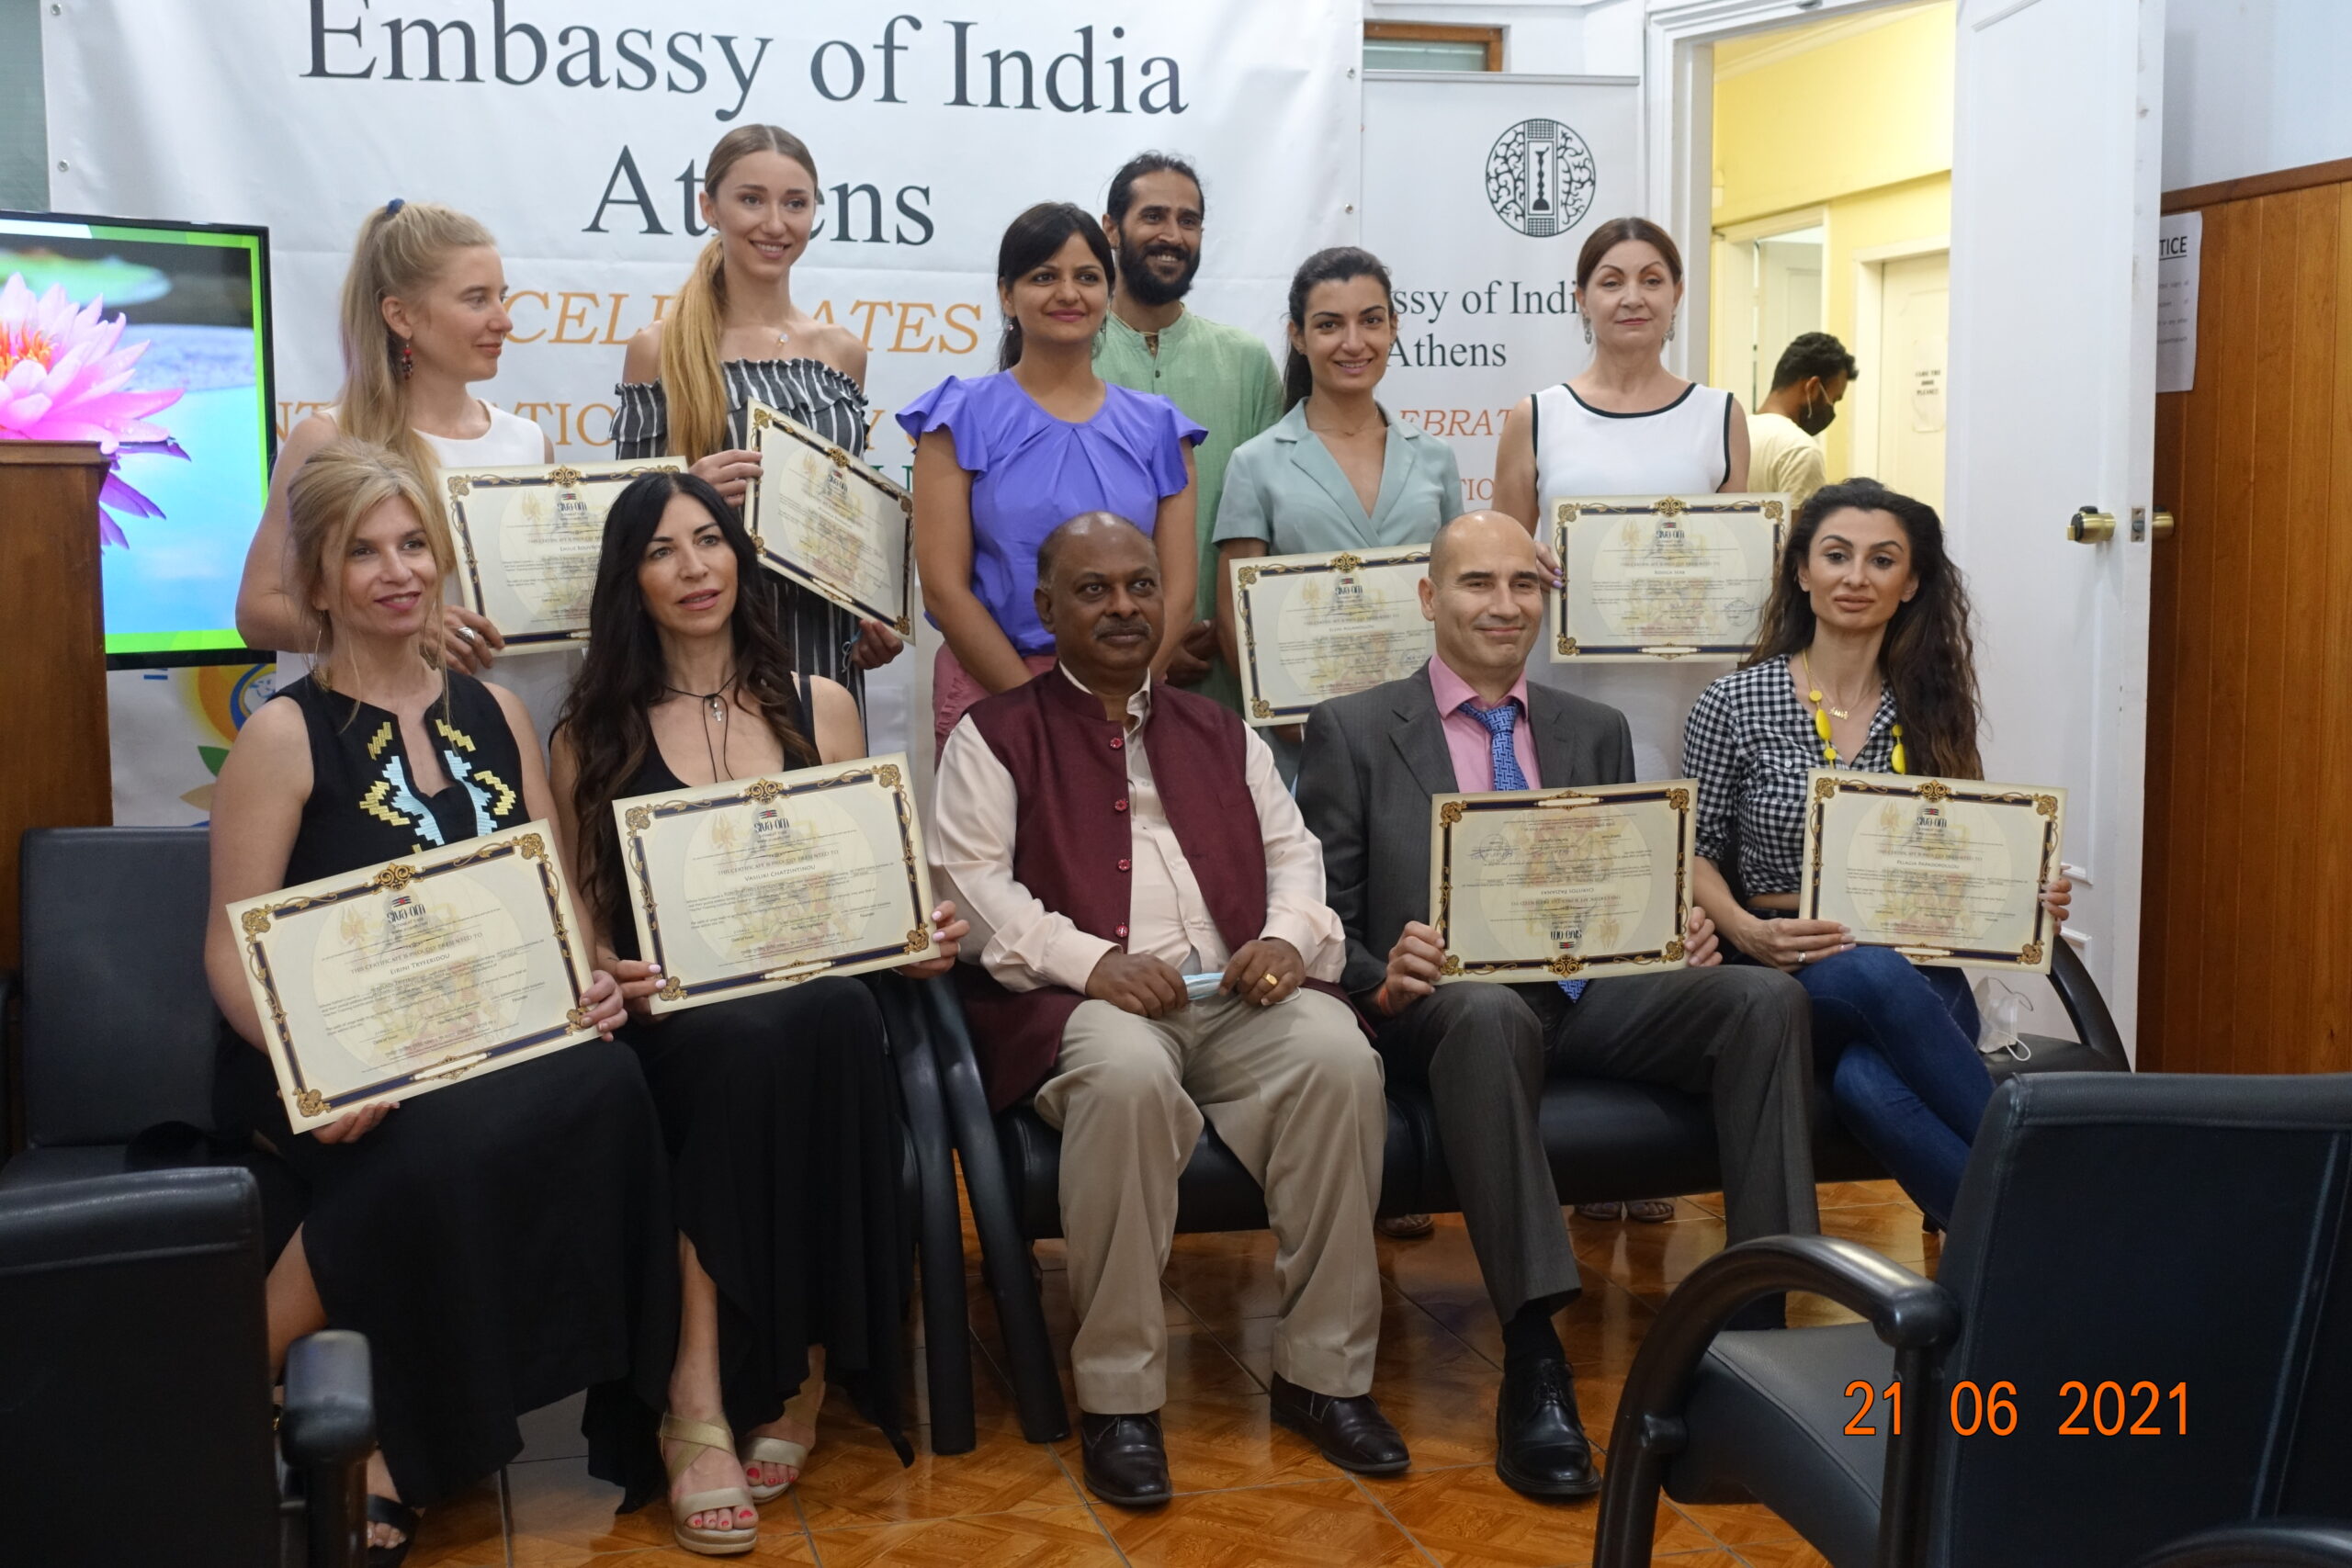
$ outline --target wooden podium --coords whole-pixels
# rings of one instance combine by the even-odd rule
[[[7,682],[0,702],[0,968],[16,968],[19,958],[19,840],[27,828],[110,824],[111,781],[97,502],[109,464],[95,443],[0,441],[0,635],[6,637]]]

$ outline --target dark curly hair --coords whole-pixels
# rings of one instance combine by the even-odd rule
[[[1982,779],[1983,767],[1978,742],[1980,705],[1973,660],[1971,612],[1962,574],[1946,553],[1942,525],[1935,509],[1870,479],[1859,478],[1818,490],[1799,509],[1779,561],[1758,643],[1742,668],[1802,654],[1815,639],[1816,619],[1809,594],[1797,579],[1824,521],[1842,510],[1883,512],[1894,517],[1905,536],[1918,591],[1897,608],[1885,631],[1879,660],[1881,678],[1894,698],[1914,772],[1951,778]]]
[[[778,739],[787,769],[817,765],[821,760],[811,738],[813,720],[800,710],[790,649],[780,634],[772,577],[761,568],[750,536],[735,511],[708,482],[690,473],[664,471],[643,476],[623,491],[607,513],[591,605],[586,660],[571,683],[556,725],[576,761],[572,802],[581,840],[577,881],[607,934],[630,912],[613,806],[653,750],[650,711],[668,697],[673,685],[660,637],[638,581],[644,553],[672,500],[683,496],[696,502],[716,520],[737,562],[737,601],[730,619],[738,690],[754,705]]]

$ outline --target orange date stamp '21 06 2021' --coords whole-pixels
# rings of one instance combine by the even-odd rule
[[[2186,1437],[2188,1427],[2188,1387],[2184,1381],[2166,1390],[2153,1382],[2068,1381],[2059,1386],[2056,1407],[2045,1414],[2056,1416],[2058,1436]],[[1984,1386],[1972,1379],[1952,1385],[1944,1412],[1951,1432],[1962,1437],[2013,1435],[2024,1418],[2016,1384],[2004,1379]],[[1849,1436],[1901,1435],[1905,1415],[1904,1387],[1899,1380],[1880,1388],[1858,1379],[1845,1388],[1844,1397],[1859,1400],[1859,1406],[1842,1430]]]

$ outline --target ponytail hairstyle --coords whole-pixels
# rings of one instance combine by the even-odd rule
[[[404,345],[385,321],[382,307],[387,299],[414,299],[432,285],[457,249],[495,246],[494,238],[480,221],[437,203],[393,200],[364,219],[343,286],[340,310],[340,340],[345,376],[334,407],[337,428],[345,434],[386,449],[404,459],[430,493],[437,489],[438,463],[431,446],[413,428],[401,355]]]
[[[1001,292],[1008,298],[1014,283],[1026,273],[1052,259],[1074,234],[1084,240],[1104,273],[1107,287],[1116,288],[1116,265],[1113,249],[1098,220],[1072,203],[1047,202],[1034,205],[1020,214],[1006,230],[1001,242],[996,276]],[[1010,369],[1019,362],[1023,349],[1023,333],[1017,319],[1008,309],[1000,349],[999,370]]]
[[[1393,291],[1390,275],[1385,265],[1368,251],[1353,246],[1338,246],[1320,251],[1308,257],[1295,273],[1288,297],[1289,321],[1293,329],[1303,336],[1306,329],[1306,302],[1314,288],[1324,283],[1347,281],[1363,276],[1375,278],[1389,301],[1393,318]],[[1311,368],[1302,350],[1294,343],[1288,349],[1283,377],[1284,412],[1305,400],[1313,389]]]
[[[737,690],[753,705],[777,739],[787,770],[818,765],[813,716],[801,713],[790,647],[779,631],[772,575],[761,568],[750,535],[739,515],[706,480],[690,473],[662,471],[640,477],[621,492],[606,515],[590,608],[588,649],[556,721],[574,757],[573,805],[582,837],[577,877],[596,918],[607,931],[630,916],[613,806],[655,749],[650,713],[673,689],[658,627],[645,604],[639,576],[646,550],[673,499],[691,499],[714,519],[737,561],[736,602],[729,620]]]
[[[289,484],[288,595],[312,626],[314,655],[311,677],[320,687],[334,690],[334,623],[342,588],[341,568],[359,525],[368,514],[387,502],[404,502],[419,521],[437,571],[437,582],[426,598],[437,604],[440,586],[452,579],[458,568],[444,511],[434,500],[426,479],[401,453],[346,434],[332,438],[301,466]],[[427,664],[438,669],[444,662],[442,622],[438,615],[429,618],[420,650]],[[331,607],[322,614],[315,605],[322,596]]]
[[[720,341],[727,307],[727,287],[723,265],[723,239],[715,232],[705,245],[664,319],[659,373],[666,402],[671,453],[694,462],[727,446],[727,395],[720,367]],[[745,156],[772,152],[803,166],[814,186],[818,176],[812,154],[799,137],[774,125],[746,124],[730,130],[710,150],[703,178],[703,192],[715,202],[727,173]]]
[[[1883,512],[1894,516],[1906,538],[1917,592],[1899,606],[1886,627],[1879,660],[1881,680],[1894,699],[1908,753],[1928,775],[1969,779],[1984,777],[1978,741],[1980,709],[1971,629],[1973,618],[1962,574],[1946,552],[1941,522],[1933,508],[1864,477],[1818,489],[1799,509],[1779,560],[1758,644],[1741,668],[1803,654],[1813,642],[1817,624],[1809,595],[1797,578],[1826,520],[1843,510]]]

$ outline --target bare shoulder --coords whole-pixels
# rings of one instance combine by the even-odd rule
[[[299,704],[290,699],[265,702],[241,727],[220,770],[232,788],[248,780],[296,785],[300,795],[306,798],[311,785],[311,759],[307,726]]]
[[[810,716],[811,739],[817,745],[820,755],[829,762],[849,761],[866,752],[863,718],[854,699],[843,684],[828,678],[813,675],[809,679],[812,711]]]
[[[519,744],[526,750],[537,749],[536,728],[522,698],[512,690],[491,682],[483,682],[484,688],[492,695]]]
[[[641,328],[632,335],[626,345],[622,381],[631,383],[649,383],[658,381],[660,376],[663,322],[657,320]]]
[[[837,323],[818,322],[796,333],[795,347],[841,371],[863,386],[867,365],[868,352],[865,343],[859,334]]]
[[[289,472],[299,469],[301,464],[341,434],[331,410],[321,410],[307,416],[294,426],[279,450],[278,462],[280,467]]]

